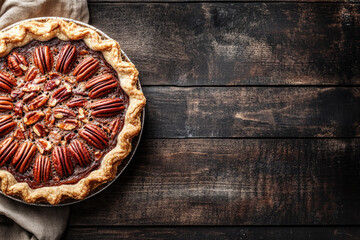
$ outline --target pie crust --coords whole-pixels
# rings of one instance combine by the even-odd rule
[[[144,95],[138,88],[138,71],[132,63],[122,60],[122,56],[119,44],[115,41],[111,39],[104,39],[94,30],[63,19],[50,18],[43,20],[32,20],[23,22],[7,30],[0,33],[0,57],[6,57],[14,48],[24,46],[34,40],[43,41],[48,41],[54,38],[57,38],[63,41],[78,40],[83,40],[88,47],[92,50],[101,52],[106,61],[116,71],[121,87],[128,97],[128,104],[124,119],[123,127],[119,134],[114,148],[104,155],[99,167],[74,184],[65,184],[57,186],[48,186],[37,188],[31,188],[27,182],[18,182],[15,178],[13,174],[5,170],[0,170],[0,182],[1,191],[6,194],[20,197],[26,202],[30,203],[39,202],[47,202],[51,204],[57,204],[64,200],[69,198],[76,199],[83,199],[89,195],[90,191],[100,185],[110,181],[115,178],[118,167],[124,158],[128,156],[131,151],[131,139],[140,133],[141,127],[140,117],[146,102]]]

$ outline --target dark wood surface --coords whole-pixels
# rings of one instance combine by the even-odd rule
[[[141,82],[147,98],[146,117],[143,137],[134,159],[120,178],[105,191],[92,198],[72,207],[71,216],[64,239],[360,239],[360,39],[360,4],[343,1],[264,2],[192,1],[132,1],[128,2],[91,0],[89,4],[92,24],[105,32],[118,41],[140,71]]]

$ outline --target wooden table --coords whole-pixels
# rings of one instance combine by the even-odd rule
[[[121,177],[108,189],[97,196],[73,207],[65,239],[110,239],[114,238],[145,239],[360,239],[360,7],[359,3],[336,1],[300,2],[286,1],[207,2],[145,1],[108,1],[90,0],[89,5],[92,24],[120,42],[122,47],[139,69],[144,92],[147,98],[146,115],[143,138],[134,159]]]

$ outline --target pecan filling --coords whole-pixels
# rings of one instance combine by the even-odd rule
[[[33,188],[76,183],[100,166],[103,156],[116,145],[116,137],[122,128],[125,115],[128,104],[128,98],[121,88],[115,71],[106,61],[101,53],[89,49],[83,41],[62,41],[57,38],[46,42],[34,41],[23,47],[16,48],[5,57],[0,59],[0,169],[10,171],[18,182],[26,182]]]

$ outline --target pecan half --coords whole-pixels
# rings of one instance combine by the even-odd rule
[[[97,148],[102,149],[108,147],[108,142],[109,140],[105,132],[99,127],[93,124],[86,124],[83,129],[79,131],[79,135],[83,138],[91,145]]]
[[[58,103],[62,102],[68,99],[72,96],[72,89],[70,85],[66,84],[64,86],[60,88],[56,91],[53,94],[49,102],[49,106],[53,107]]]
[[[41,139],[41,138],[37,140],[36,145],[38,149],[41,154],[44,154],[44,152],[49,151],[52,149],[52,144],[48,141],[44,139]]]
[[[54,108],[53,110],[54,116],[55,118],[60,119],[65,118],[63,117],[67,118],[71,118],[71,117],[75,118],[76,116],[75,112],[72,111],[72,110],[61,108]]]
[[[2,96],[0,96],[0,112],[12,111],[11,110],[13,109],[14,105],[12,102],[12,99],[8,97]]]
[[[16,52],[13,52],[8,56],[7,61],[9,69],[17,76],[22,76],[25,71],[27,71],[29,65],[24,56]]]
[[[29,82],[30,81],[34,80],[38,73],[39,73],[38,69],[37,69],[33,67],[28,71],[27,72],[25,76],[25,81]]]
[[[41,95],[37,97],[31,101],[30,101],[28,105],[30,110],[35,110],[43,106],[47,103],[48,99],[48,96],[44,95]]]
[[[47,182],[49,180],[51,171],[51,165],[49,157],[40,155],[36,158],[34,166],[33,171],[34,180],[39,183],[43,182]]]
[[[87,105],[88,103],[89,102],[85,99],[81,98],[74,98],[76,99],[71,99],[71,100],[67,102],[67,106],[70,107],[83,107]]]
[[[116,135],[117,134],[119,129],[122,128],[123,122],[123,121],[119,119],[116,119],[112,121],[110,125],[111,133],[111,139],[114,139]]]
[[[40,71],[43,75],[45,72],[49,72],[52,70],[53,62],[53,56],[51,51],[49,47],[47,46],[39,46],[41,47],[37,47],[34,52],[34,62],[36,66]]]
[[[23,120],[26,125],[31,125],[39,121],[43,118],[45,114],[43,112],[39,111],[33,111],[35,112],[31,112],[25,116]]]
[[[33,130],[37,136],[42,137],[46,136],[48,130],[47,129],[45,126],[39,123],[38,123],[33,126]]]
[[[60,176],[68,176],[72,174],[73,172],[73,164],[71,160],[71,157],[70,152],[67,148],[63,146],[59,146],[54,149],[52,153],[52,159],[55,169]]]
[[[17,125],[15,121],[14,122],[11,115],[3,115],[1,116],[0,117],[0,136],[3,136],[12,131],[16,126]]]
[[[47,81],[44,87],[45,92],[46,91],[50,91],[54,89],[58,86],[59,86],[61,82],[58,78],[57,80],[51,80]]]
[[[70,71],[75,61],[77,56],[77,52],[75,46],[73,46],[69,44],[66,44],[61,50],[59,56],[57,60],[57,63],[55,67],[56,71],[66,74]]]
[[[70,143],[69,148],[69,149],[73,157],[79,165],[83,167],[89,164],[90,162],[90,154],[88,150],[85,146],[86,145],[82,144],[79,140],[74,140]]]
[[[116,89],[118,85],[118,83],[116,79],[110,74],[104,74],[104,75],[93,78],[86,83],[85,87],[90,90],[89,95],[89,97],[93,99],[101,97]]]
[[[14,140],[12,137],[9,137],[5,139],[0,143],[0,166],[2,166],[5,164],[13,157],[19,146],[19,143],[15,141]]]
[[[30,165],[32,160],[36,153],[36,148],[33,143],[29,142],[25,142],[21,144],[14,157],[11,163],[18,172],[23,173],[28,169]]]
[[[16,79],[9,74],[4,72],[0,72],[0,90],[5,92],[10,93],[13,87],[17,86]]]
[[[95,117],[111,117],[116,115],[120,113],[122,111],[121,110],[125,109],[124,103],[122,99],[117,98],[113,99],[109,98],[107,99],[103,99],[96,101],[90,105],[90,108],[94,111],[92,111],[91,115]]]
[[[77,65],[73,72],[73,75],[76,76],[76,80],[79,82],[84,81],[88,79],[94,75],[98,69],[99,68],[99,64],[98,60],[94,59],[93,57],[89,57],[80,62],[79,65]]]

